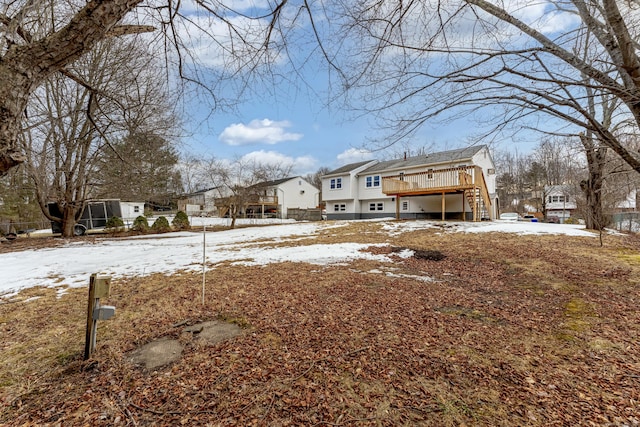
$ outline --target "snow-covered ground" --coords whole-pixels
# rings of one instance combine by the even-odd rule
[[[60,247],[29,250],[0,254],[0,295],[8,296],[20,290],[35,286],[68,287],[87,286],[91,273],[100,273],[120,277],[159,273],[170,273],[180,270],[202,270],[202,256],[206,256],[207,268],[214,268],[217,263],[228,262],[250,265],[265,265],[269,263],[286,261],[305,262],[316,264],[336,264],[364,258],[368,259],[387,260],[386,256],[373,254],[360,250],[371,245],[355,243],[296,245],[296,240],[317,236],[322,229],[344,226],[347,222],[296,222],[276,219],[272,220],[242,220],[254,225],[269,224],[263,226],[212,232],[182,232],[115,239],[100,239],[94,243],[86,241],[73,241]],[[578,236],[596,236],[582,226],[539,223],[498,221],[477,223],[465,222],[397,221],[382,220],[383,230],[391,236],[426,228],[438,228],[445,232],[502,232],[524,234],[562,234]],[[229,225],[227,219],[193,217],[190,222],[195,226]]]

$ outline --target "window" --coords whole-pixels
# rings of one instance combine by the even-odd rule
[[[378,187],[380,186],[380,176],[378,175],[374,175],[376,176],[367,176],[366,179],[366,186],[367,188]]]
[[[403,200],[401,209],[404,211],[408,211],[409,207],[409,205],[408,201],[404,201]]]
[[[135,205],[133,211],[134,209],[134,213],[138,213],[140,210],[139,211],[139,206],[137,205]]]
[[[429,169],[427,172],[427,178],[428,180],[432,180],[434,178],[433,169]]]
[[[334,206],[334,210],[335,212],[342,211],[346,211],[346,204],[335,204]]]
[[[376,208],[379,212],[380,211],[384,210],[384,203],[377,203]]]
[[[370,203],[369,206],[369,211],[380,211],[384,210],[384,203]]]
[[[334,178],[336,179],[331,179],[330,184],[330,189],[338,189],[342,188],[342,178]]]
[[[370,203],[369,206],[369,211],[375,211],[376,205],[375,203]]]
[[[557,196],[548,196],[548,202],[551,203],[564,203],[569,201],[567,196],[561,195]]]

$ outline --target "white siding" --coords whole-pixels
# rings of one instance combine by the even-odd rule
[[[144,202],[120,202],[122,217],[123,221],[132,221],[139,216],[144,214]]]
[[[299,176],[278,185],[277,195],[279,199],[279,203],[283,209],[283,214],[286,216],[288,208],[300,208],[304,209],[309,208],[315,208],[318,204],[319,193],[318,189]]]

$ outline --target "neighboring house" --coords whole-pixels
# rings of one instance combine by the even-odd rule
[[[182,198],[178,200],[177,206],[179,211],[183,211],[188,215],[210,215],[215,213],[216,209],[215,201],[220,195],[218,186],[213,188],[205,189],[184,195]]]
[[[362,219],[383,217],[439,219],[468,219],[473,220],[492,219],[497,216],[497,203],[495,167],[487,146],[482,145],[381,162],[375,160],[350,164],[330,172],[322,177],[322,194],[326,205],[327,219]]]
[[[546,218],[549,219],[557,218],[559,223],[563,223],[574,214],[577,208],[575,193],[571,187],[566,185],[545,186],[545,210]]]
[[[627,212],[636,212],[640,204],[638,203],[640,198],[640,191],[634,189],[628,192],[624,200],[620,201],[621,202],[616,203],[614,212],[618,213]]]
[[[274,217],[286,218],[288,209],[293,208],[299,208],[304,209],[317,207],[319,203],[319,190],[300,176],[296,176],[256,184],[241,191],[235,196],[216,199],[216,203],[220,216],[228,215],[229,206],[234,202],[242,204],[239,208],[240,216],[257,218]]]

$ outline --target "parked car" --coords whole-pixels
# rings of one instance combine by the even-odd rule
[[[529,214],[527,214],[523,216],[521,220],[524,221],[534,222],[538,222],[538,218],[533,215]]]
[[[518,213],[514,212],[506,212],[501,214],[500,215],[500,220],[513,221],[517,221],[521,219],[520,215]]]

